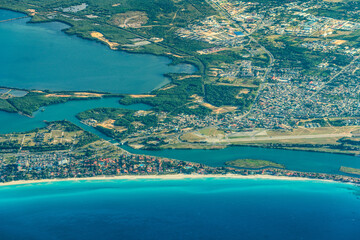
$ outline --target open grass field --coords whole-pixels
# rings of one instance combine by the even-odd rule
[[[343,127],[329,127],[311,128],[307,128],[299,127],[298,129],[288,130],[258,130],[232,133],[224,135],[217,135],[215,130],[209,129],[205,129],[200,131],[204,137],[206,137],[205,141],[210,140],[210,137],[212,142],[214,137],[218,137],[218,142],[225,143],[240,143],[246,144],[250,143],[263,144],[275,143],[298,144],[336,144],[339,139],[346,137],[352,137],[360,128],[357,126],[345,126]],[[225,134],[221,130],[218,134]]]
[[[18,96],[13,96],[6,99],[0,99],[0,111],[15,112],[19,112],[31,116],[33,112],[38,111],[41,107],[54,104],[63,103],[74,100],[81,100],[101,98],[107,95],[103,93],[85,92],[55,91],[57,92],[45,91],[41,91],[35,90],[33,91],[29,91],[26,95],[17,97]]]
[[[260,168],[268,167],[285,168],[285,166],[281,164],[279,164],[269,161],[262,160],[248,159],[238,159],[240,160],[230,161],[226,162],[225,164],[229,166],[231,166],[243,168],[259,169]]]
[[[50,122],[47,127],[24,133],[8,134],[0,135],[0,150],[12,151],[25,150],[36,151],[59,150],[63,150],[68,149],[74,146],[81,147],[98,139],[95,135],[89,133],[84,131],[80,128],[67,121],[57,121],[55,122]]]
[[[217,128],[205,128],[207,129],[203,129],[198,132],[201,134],[207,136],[211,136],[213,137],[221,134],[222,136],[224,133],[225,132],[215,129]]]
[[[187,133],[181,136],[181,140],[188,142],[197,142],[205,140],[205,138],[194,133]]]
[[[360,140],[358,137],[359,127],[355,126],[345,126],[343,127],[325,127],[310,129],[304,128],[294,129],[293,131],[285,130],[270,130],[258,129],[251,131],[237,132],[223,135],[210,134],[217,132],[213,129],[205,129],[201,131],[205,134],[198,135],[191,133],[187,133],[188,140],[195,144],[200,142],[211,145],[234,145],[270,147],[308,151],[314,151],[336,153],[350,154],[355,155],[360,153]],[[198,138],[201,135],[203,139]]]
[[[238,141],[234,140],[230,141],[233,143],[246,144],[256,143],[257,144],[270,144],[268,143],[277,144],[337,144],[337,141],[342,137],[325,137],[321,138],[307,138],[287,139],[268,139],[262,140],[264,139],[254,140],[246,140],[246,139]]]
[[[341,166],[340,170],[341,172],[353,174],[360,175],[360,169],[353,168]]]

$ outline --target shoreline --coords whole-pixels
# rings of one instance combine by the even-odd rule
[[[266,180],[289,181],[317,181],[329,183],[335,183],[350,184],[355,185],[354,183],[348,182],[340,182],[332,180],[311,178],[299,177],[276,176],[272,175],[248,175],[226,174],[225,175],[219,174],[211,174],[207,175],[195,174],[173,174],[169,175],[134,175],[112,176],[102,176],[79,178],[50,179],[32,180],[22,180],[0,183],[0,187],[5,186],[11,186],[41,183],[64,182],[94,181],[111,180],[170,180],[203,179],[213,178],[222,179],[226,179],[259,180]]]
[[[192,62],[188,60],[182,61],[178,58],[171,55],[165,54],[158,54],[153,52],[145,51],[132,51],[128,49],[121,48],[117,49],[112,49],[105,43],[96,39],[90,37],[86,37],[78,33],[70,33],[66,31],[75,26],[71,23],[63,20],[54,19],[56,20],[49,20],[33,21],[33,16],[28,14],[30,13],[28,12],[17,9],[12,9],[5,7],[0,7],[0,10],[10,11],[25,15],[26,16],[31,19],[25,24],[57,23],[58,22],[66,25],[69,27],[59,30],[69,36],[75,36],[81,39],[92,42],[96,42],[108,48],[108,50],[113,51],[123,52],[128,54],[147,55],[151,55],[157,57],[166,58],[171,61],[166,66],[175,66],[181,64],[187,64],[195,67],[195,71],[192,73],[187,73],[183,72],[178,74],[188,75],[197,73],[200,69],[199,66]],[[173,74],[172,72],[162,73],[163,78],[169,79],[169,83],[165,83],[155,87],[148,92],[142,93],[138,94],[147,94],[151,92],[159,89],[174,81],[168,74]],[[82,92],[82,91],[89,92],[99,92],[97,90],[80,90],[80,91],[74,90],[63,90],[70,92]],[[131,93],[107,93],[112,94],[129,95]],[[63,91],[61,90],[40,89],[43,91]],[[30,89],[21,89],[25,91],[30,91]],[[121,30],[126,31],[125,28]],[[10,88],[9,86],[4,88]],[[157,43],[153,43],[157,45]]]

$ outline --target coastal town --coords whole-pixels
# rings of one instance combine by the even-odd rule
[[[138,176],[146,176],[150,177],[165,175],[174,175],[181,174],[185,177],[198,176],[209,176],[213,177],[220,176],[261,176],[259,175],[282,177],[292,177],[308,179],[327,180],[349,183],[360,184],[360,178],[356,177],[342,175],[300,172],[276,168],[248,169],[244,169],[232,167],[209,167],[202,164],[180,161],[171,159],[148,156],[126,153],[122,154],[117,157],[106,158],[78,157],[69,152],[51,152],[44,154],[33,154],[26,152],[12,156],[11,165],[4,159],[10,156],[0,155],[0,180],[2,183],[26,180],[59,179],[75,178],[79,179],[93,177]]]
[[[342,239],[347,240],[358,239],[360,227],[360,0],[54,0],[0,0],[0,239],[105,239],[183,240],[202,239]]]
[[[79,178],[100,176],[139,175],[166,174],[189,174],[193,173],[200,174],[204,174],[217,173],[214,169],[198,164],[167,159],[163,159],[154,157],[129,154],[123,154],[116,158],[105,158],[77,157],[70,153],[53,152],[45,154],[19,154],[13,159],[12,164],[4,164],[4,160],[1,159],[1,182],[21,180],[30,180],[66,178]]]
[[[225,137],[249,131],[264,132],[271,130],[292,131],[303,128],[312,128],[348,126],[359,126],[359,62],[358,58],[360,51],[357,43],[348,36],[356,36],[360,23],[356,21],[359,11],[352,11],[345,16],[319,16],[318,11],[325,9],[329,12],[337,3],[315,0],[265,5],[260,3],[240,1],[213,0],[207,2],[220,13],[197,21],[184,28],[180,28],[175,32],[179,38],[209,43],[212,47],[196,51],[200,55],[216,55],[231,51],[240,57],[235,61],[216,61],[216,65],[211,62],[205,72],[207,76],[205,81],[208,85],[213,84],[220,89],[224,87],[224,94],[236,93],[228,97],[231,101],[213,101],[211,97],[194,94],[189,96],[188,108],[193,109],[204,107],[211,112],[205,115],[180,113],[176,114],[166,111],[139,111],[134,116],[151,116],[157,119],[157,124],[149,126],[140,121],[135,121],[133,125],[135,129],[126,133],[128,126],[117,126],[110,117],[102,121],[90,117],[80,119],[86,124],[99,129],[114,137],[119,132],[124,133],[117,139],[123,142],[138,142],[138,146],[143,145],[144,139],[149,138],[152,145],[164,145],[164,143],[181,143],[181,136],[189,132],[195,132],[205,128],[214,127],[223,132]],[[149,97],[157,98],[157,94],[140,97],[136,101],[148,102]],[[177,84],[170,84],[162,89],[163,91],[176,89]],[[267,59],[271,64],[264,64],[259,59]],[[244,103],[251,102],[249,107],[243,107]],[[344,133],[342,137],[347,137],[350,133]],[[291,50],[291,54],[285,53]]]
[[[85,132],[75,125],[67,121],[48,122],[46,127],[25,133],[0,135],[1,142],[0,167],[0,181],[4,183],[9,182],[28,180],[57,179],[75,179],[111,176],[146,176],[150,177],[167,175],[202,176],[256,176],[260,175],[282,177],[292,177],[325,180],[354,183],[360,183],[360,178],[357,177],[359,169],[342,167],[338,170],[343,174],[332,174],[308,172],[300,172],[287,169],[283,166],[275,163],[258,160],[242,160],[241,168],[232,162],[227,162],[221,167],[211,167],[204,164],[161,157],[129,153],[122,149],[116,143],[103,140],[90,133]]]
[[[181,163],[177,169],[172,161],[167,169],[162,169],[157,158],[153,159],[154,165],[136,167],[135,162],[142,161],[137,155],[118,155],[126,152],[120,148],[125,144],[136,149],[219,149],[234,145],[264,147],[360,155],[360,97],[359,75],[360,63],[360,48],[357,39],[360,28],[358,4],[352,3],[332,2],[319,0],[280,2],[272,1],[267,4],[255,1],[208,0],[183,15],[184,3],[166,3],[177,9],[166,16],[157,15],[146,4],[144,11],[120,11],[124,7],[131,9],[132,5],[104,3],[105,12],[94,11],[92,3],[77,1],[73,4],[26,5],[25,12],[35,21],[61,21],[79,27],[75,32],[71,27],[68,32],[86,38],[102,42],[112,50],[124,50],[132,52],[171,56],[174,61],[193,64],[199,69],[193,73],[167,74],[171,82],[148,93],[136,94],[99,93],[94,91],[82,92],[63,92],[19,89],[6,87],[0,88],[0,107],[3,111],[20,113],[30,117],[37,111],[47,111],[44,106],[87,98],[119,97],[122,105],[142,103],[150,107],[143,110],[134,110],[118,108],[96,108],[77,113],[76,118],[81,122],[74,125],[50,124],[46,128],[26,133],[10,133],[0,136],[0,142],[3,164],[16,163],[24,176],[26,171],[37,169],[37,174],[43,174],[41,169],[69,166],[91,166],[100,159],[113,159],[108,164],[112,170],[102,169],[93,172],[85,170],[77,175],[72,170],[71,177],[98,175],[103,171],[110,175],[115,174],[184,173],[206,174],[216,170],[201,165],[187,166],[191,163]],[[112,139],[110,148],[100,140],[104,135]],[[56,177],[62,177],[64,170],[46,172]],[[123,161],[134,157],[136,161],[128,166]],[[92,134],[82,130],[84,126],[93,128]],[[4,6],[16,9],[16,4],[8,2]],[[186,15],[192,13],[193,21],[185,21]],[[53,152],[49,155],[38,156],[38,152]],[[117,31],[127,33],[120,36],[111,34]],[[114,172],[115,165],[120,163],[123,168],[119,168]],[[334,9],[341,9],[338,14],[333,14]],[[95,155],[90,159],[89,149]],[[201,7],[205,8],[203,12],[196,10]]]

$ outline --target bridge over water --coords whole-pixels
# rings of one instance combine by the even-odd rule
[[[22,16],[24,17],[11,18],[13,19],[0,20],[0,23],[13,21],[25,18],[28,18],[28,16]]]

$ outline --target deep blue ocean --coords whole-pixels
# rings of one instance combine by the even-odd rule
[[[0,239],[147,239],[294,239],[314,239],[318,240],[341,239],[360,239],[360,188],[353,185],[310,181],[215,179],[188,179],[186,180],[119,180],[64,182],[43,183],[0,187]]]

